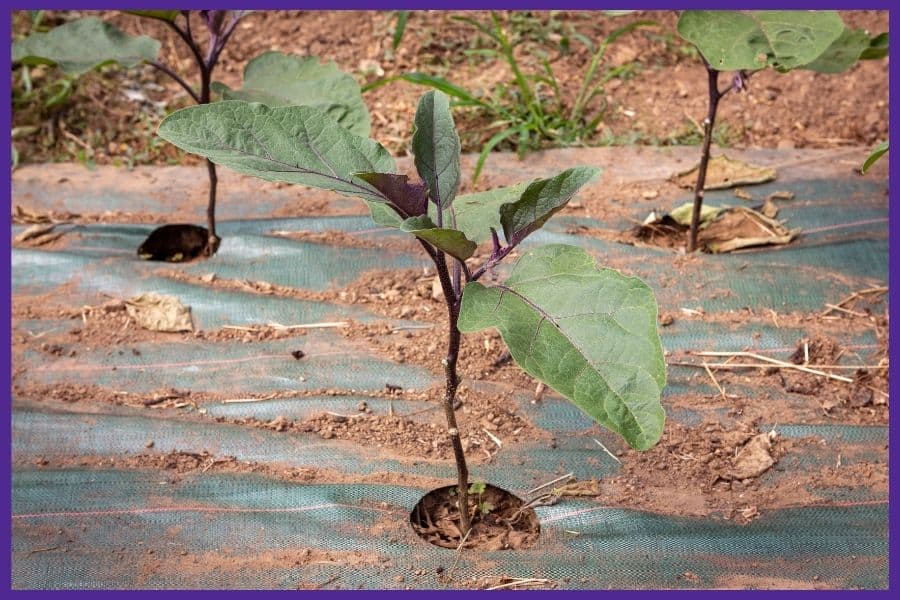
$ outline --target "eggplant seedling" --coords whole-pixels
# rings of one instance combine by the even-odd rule
[[[751,73],[770,67],[781,74],[797,69],[811,70],[821,73],[841,73],[861,60],[883,58],[888,53],[888,33],[870,38],[867,31],[847,29],[837,11],[683,11],[677,23],[677,32],[700,51],[707,73],[708,89],[708,111],[703,123],[703,143],[695,188],[688,251],[694,251],[696,247],[711,143],[719,102],[731,90],[739,92],[746,89]],[[731,71],[735,73],[730,83],[723,88],[719,88],[719,78],[722,71]]]
[[[497,328],[513,359],[523,370],[574,403],[595,421],[621,435],[633,449],[647,450],[661,438],[665,415],[659,399],[667,378],[657,323],[657,304],[651,289],[640,280],[597,265],[593,257],[578,247],[560,244],[520,248],[523,241],[539,229],[600,172],[594,167],[572,167],[552,177],[477,193],[457,195],[460,178],[460,146],[447,95],[431,90],[421,97],[415,117],[412,147],[419,182],[397,173],[393,157],[379,144],[342,128],[319,109],[308,106],[271,107],[258,103],[226,101],[183,109],[168,116],[157,129],[160,136],[177,146],[236,171],[272,181],[287,182],[330,190],[367,201],[375,222],[414,235],[426,255],[433,261],[447,310],[447,352],[441,361],[445,382],[442,404],[457,471],[458,529],[464,537],[482,514],[469,508],[469,474],[454,403],[460,379],[457,371],[462,333]],[[502,282],[498,282],[497,266],[515,250],[522,250],[519,260]],[[489,250],[475,258],[478,244],[489,244]]]
[[[95,16],[72,21],[47,32],[34,34],[13,44],[12,61],[24,65],[45,64],[54,65],[72,78],[101,66],[114,63],[127,67],[149,64],[178,83],[196,104],[208,104],[214,100],[213,93],[222,98],[264,102],[273,106],[308,104],[321,107],[335,121],[361,135],[369,135],[370,119],[358,85],[352,76],[338,70],[334,63],[320,64],[317,58],[284,55],[276,52],[266,52],[250,61],[244,70],[244,89],[234,91],[212,79],[221,54],[246,11],[202,10],[198,14],[207,31],[205,48],[192,27],[192,10],[134,10],[126,12],[140,17],[159,20],[175,32],[193,59],[199,73],[199,87],[192,86],[170,66],[159,61],[160,42],[147,36],[131,36]],[[215,254],[221,241],[216,229],[216,209],[218,180],[215,163],[207,159],[206,164],[209,182],[206,215],[207,224],[202,245],[196,246],[199,226],[178,224],[164,226],[152,232],[137,252],[145,259],[176,261]]]

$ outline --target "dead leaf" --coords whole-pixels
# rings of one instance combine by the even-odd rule
[[[775,204],[770,198],[766,198],[760,210],[761,213],[767,217],[771,218],[775,218],[778,213],[778,208]]]
[[[793,200],[795,196],[794,192],[786,191],[776,191],[772,193],[767,196],[767,200]]]
[[[740,480],[757,477],[773,466],[776,462],[771,453],[771,441],[777,435],[773,432],[756,434],[738,451],[734,459],[729,478]]]
[[[151,331],[172,332],[194,331],[191,315],[190,307],[184,306],[177,298],[151,292],[126,300],[126,312],[140,326]]]
[[[60,238],[64,235],[64,231],[54,231],[56,224],[52,223],[50,224],[35,224],[30,226],[15,237],[15,242],[32,246],[42,246],[52,242]]]
[[[789,229],[780,222],[761,213],[746,207],[733,207],[721,213],[718,218],[702,231],[698,237],[699,244],[714,253],[724,253],[739,249],[756,246],[788,244],[800,233],[800,229]]]
[[[771,168],[753,166],[739,160],[729,158],[723,155],[711,158],[707,166],[707,172],[704,190],[724,189],[737,186],[759,184],[774,180],[777,172]],[[673,174],[669,180],[680,186],[689,189],[695,189],[699,167],[699,163],[688,170]]]

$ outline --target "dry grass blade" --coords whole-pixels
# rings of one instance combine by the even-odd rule
[[[618,457],[617,457],[604,445],[598,440],[596,438],[592,438],[594,442],[598,445],[614,460],[618,463],[622,463],[621,462]]]
[[[524,586],[546,585],[551,583],[550,579],[532,578],[515,578],[510,581],[505,583],[485,588],[487,590],[493,590],[506,589]]]
[[[711,370],[708,364],[704,361],[702,364],[707,373],[715,386],[718,390],[723,399],[728,399],[724,391],[724,390],[718,382]]]
[[[827,378],[848,383],[853,383],[853,379],[804,366],[772,358],[749,352],[721,352],[705,351],[703,352],[694,352],[693,355],[708,357],[740,357],[749,358],[760,361],[764,363],[768,363],[767,367],[776,366],[781,368],[797,370]]]
[[[567,481],[574,479],[574,472],[571,472],[564,475],[545,483],[534,488],[528,491],[528,495],[534,494],[536,492],[540,490],[562,481]]]
[[[826,316],[836,310],[842,312],[849,312],[845,310],[845,305],[855,300],[865,296],[874,295],[880,295],[888,292],[888,286],[875,286],[854,292],[836,304],[826,304],[826,310],[819,314],[822,316]],[[862,315],[862,313],[855,313],[855,311],[849,313],[852,314]]]

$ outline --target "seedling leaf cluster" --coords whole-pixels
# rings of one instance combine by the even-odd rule
[[[275,107],[235,100],[188,108],[173,113],[160,124],[159,135],[181,148],[239,172],[265,179],[311,186],[362,199],[368,203],[376,222],[412,234],[435,265],[448,313],[446,357],[442,360],[446,383],[442,402],[458,471],[460,530],[466,532],[470,528],[468,471],[454,407],[459,378],[457,371],[461,333],[498,328],[514,360],[528,373],[565,396],[596,421],[618,433],[633,447],[643,451],[660,439],[665,416],[659,399],[667,377],[656,322],[658,309],[651,289],[639,279],[597,267],[594,258],[578,247],[557,244],[524,250],[508,278],[498,283],[495,268],[600,173],[598,168],[574,167],[552,177],[475,194],[458,194],[461,174],[459,140],[450,111],[449,97],[439,91],[428,91],[419,100],[412,142],[419,182],[397,172],[394,160],[380,144],[343,128],[320,109],[310,106]]]

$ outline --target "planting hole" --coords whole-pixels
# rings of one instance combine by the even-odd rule
[[[187,261],[196,258],[203,252],[208,240],[208,230],[203,227],[187,224],[171,224],[162,226],[152,231],[148,237],[138,248],[138,254],[142,259],[158,261],[177,262]]]
[[[469,494],[469,510],[472,517],[472,528],[463,545],[467,549],[489,550],[524,549],[533,545],[540,533],[540,525],[536,513],[519,498],[506,490],[487,484],[473,484]],[[441,547],[455,550],[459,548],[462,537],[459,527],[459,512],[457,504],[458,491],[455,485],[434,489],[422,497],[410,514],[410,521],[414,531],[427,542]]]

